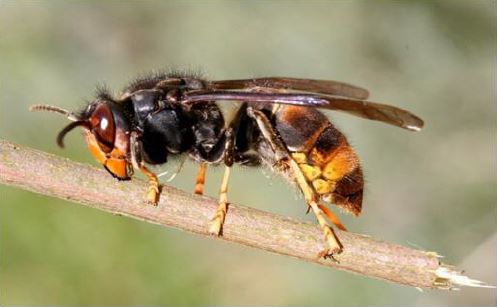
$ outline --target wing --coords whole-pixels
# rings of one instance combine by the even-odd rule
[[[212,81],[208,82],[208,88],[215,90],[244,90],[242,89],[248,90],[256,88],[265,88],[301,91],[341,96],[358,99],[367,99],[370,93],[365,89],[352,85],[343,82],[322,80],[304,79],[281,77],[268,77],[266,78],[247,79],[237,80],[230,80]]]
[[[225,100],[226,101],[242,101],[250,103],[273,103],[316,107],[325,109],[341,111],[371,120],[379,121],[413,131],[419,131],[423,127],[424,123],[420,118],[410,112],[393,106],[361,100],[337,96],[299,93],[263,92],[259,92],[218,90],[203,90],[199,91],[190,91],[185,93],[181,102],[190,103]]]

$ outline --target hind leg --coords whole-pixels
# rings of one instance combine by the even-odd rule
[[[248,115],[254,119],[264,138],[271,147],[275,155],[275,159],[278,167],[290,172],[297,183],[304,196],[308,206],[310,207],[315,215],[322,230],[328,247],[323,251],[319,253],[319,256],[324,257],[332,256],[333,254],[341,252],[342,246],[332,227],[326,222],[327,213],[323,211],[317,203],[319,197],[307,181],[302,171],[295,160],[291,157],[282,141],[279,138],[267,117],[260,111],[249,108],[247,109]],[[341,224],[336,217],[332,221],[340,225]],[[335,217],[332,213],[331,216]]]
[[[341,252],[343,247],[331,226],[326,221],[326,217],[331,215],[326,211],[324,211],[322,206],[317,203],[319,197],[308,183],[304,175],[296,162],[292,159],[288,162],[297,183],[303,193],[307,203],[314,213],[323,232],[326,243],[327,241],[328,248],[319,253],[319,256],[326,258],[327,257],[331,257],[335,254]],[[340,228],[344,226],[340,222],[330,211],[332,217],[329,219]]]

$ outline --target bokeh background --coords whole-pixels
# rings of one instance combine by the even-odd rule
[[[457,265],[473,277],[496,285],[496,120],[495,105],[496,9],[494,1],[245,1],[142,1],[72,2],[0,1],[0,138],[96,165],[87,152],[80,133],[70,133],[65,151],[57,148],[53,139],[66,120],[56,115],[26,112],[30,104],[44,102],[75,110],[91,99],[96,85],[103,82],[117,91],[136,75],[162,68],[184,68],[204,71],[206,78],[221,79],[273,76],[287,76],[339,80],[369,88],[372,101],[387,102],[413,111],[426,121],[426,128],[417,134],[337,113],[328,113],[337,126],[345,133],[362,158],[367,181],[363,215],[359,218],[343,217],[350,230],[405,245],[436,251],[445,256],[444,261]],[[410,288],[333,270],[292,259],[119,217],[10,187],[0,185],[0,304],[61,304],[268,305],[404,306],[469,305],[496,306],[496,290],[466,288],[459,292],[421,291]],[[237,168],[233,173],[229,200],[288,216],[313,221],[298,194],[279,177],[263,171]],[[171,184],[185,190],[192,190],[196,168],[190,161]],[[220,180],[220,168],[208,173],[207,194],[216,196]],[[175,170],[174,162],[163,168]]]

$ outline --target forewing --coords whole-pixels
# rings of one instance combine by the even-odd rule
[[[410,112],[393,106],[361,100],[329,95],[323,95],[299,93],[257,92],[233,91],[224,91],[209,90],[205,91],[191,91],[184,94],[183,102],[188,103],[192,103],[210,101],[242,101],[250,103],[271,103],[309,106],[332,110],[342,111],[360,117],[372,120],[379,121],[413,131],[419,131],[423,127],[424,123],[420,118]]]
[[[358,99],[368,99],[369,93],[366,89],[345,83],[336,81],[326,80],[305,79],[282,77],[268,77],[266,78],[245,79],[237,80],[230,80],[212,81],[208,83],[208,88],[215,90],[249,90],[259,88],[267,88],[281,90],[291,90],[340,96]]]

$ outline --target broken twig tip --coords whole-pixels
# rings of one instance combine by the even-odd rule
[[[454,270],[447,267],[441,266],[434,272],[437,277],[434,283],[434,287],[441,289],[459,290],[458,286],[474,287],[483,288],[496,288],[496,287],[477,280],[475,280],[463,275],[459,272]]]

